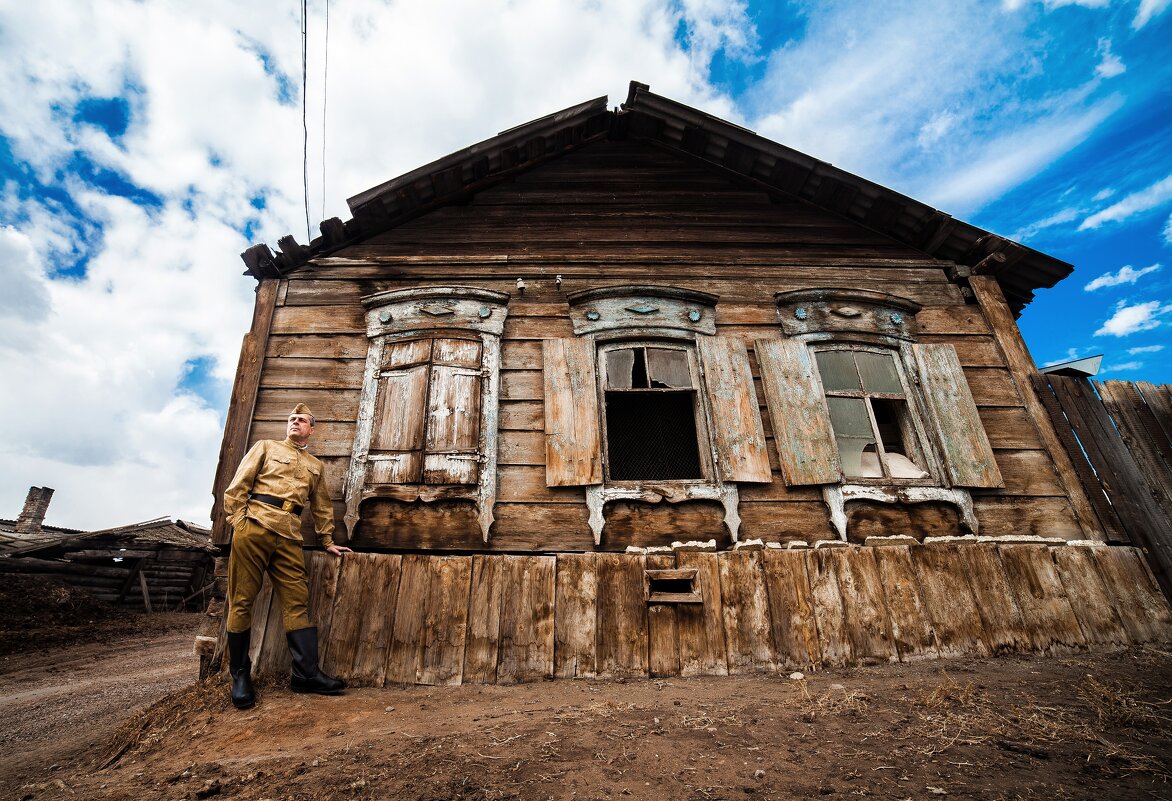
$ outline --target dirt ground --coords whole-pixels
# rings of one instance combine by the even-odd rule
[[[526,685],[354,690],[339,698],[294,695],[282,686],[261,686],[258,706],[242,713],[231,708],[223,681],[199,685],[192,645],[199,615],[140,615],[127,624],[124,614],[90,624],[88,640],[64,643],[26,628],[27,645],[0,640],[0,799],[423,799],[685,799],[689,801],[754,798],[1005,799],[1172,799],[1172,651],[1150,647],[1106,654],[919,663],[824,671],[793,679],[783,676],[655,680],[546,682]]]

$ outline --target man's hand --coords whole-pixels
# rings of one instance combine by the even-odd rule
[[[339,556],[345,552],[353,552],[351,548],[344,546],[336,545],[332,545],[326,549],[327,552],[335,556]]]

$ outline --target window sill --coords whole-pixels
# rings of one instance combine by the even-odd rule
[[[586,487],[586,501],[589,512],[589,525],[593,534],[595,545],[600,545],[605,524],[604,507],[607,502],[618,500],[635,500],[648,503],[657,503],[661,502],[678,503],[690,500],[716,500],[721,502],[725,513],[724,522],[729,531],[733,542],[737,542],[741,519],[738,512],[739,494],[735,483],[723,483],[704,480],[680,480],[653,482],[614,482]]]
[[[961,488],[948,488],[920,483],[909,483],[905,480],[888,480],[882,482],[866,483],[849,483],[822,486],[823,499],[829,509],[831,522],[841,540],[847,541],[847,518],[845,510],[845,502],[853,500],[866,500],[891,504],[899,503],[910,504],[929,502],[940,502],[951,503],[958,509],[962,526],[975,536],[978,532],[978,524],[969,490]]]

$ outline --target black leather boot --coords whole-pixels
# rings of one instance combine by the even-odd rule
[[[250,638],[250,629],[242,632],[227,632],[227,640],[230,660],[229,665],[229,671],[233,681],[231,692],[232,703],[238,709],[246,709],[252,707],[255,703],[255,696],[251,678],[251,664],[249,656]]]
[[[290,687],[294,692],[333,695],[341,693],[346,687],[345,681],[328,676],[318,668],[317,630],[314,626],[287,632],[287,639],[292,660],[292,673]]]

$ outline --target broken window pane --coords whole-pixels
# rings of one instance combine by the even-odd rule
[[[844,473],[848,477],[867,477],[869,470],[864,471],[863,456],[866,449],[875,450],[875,440],[867,410],[865,400],[856,398],[827,397],[827,401]]]
[[[820,351],[815,354],[824,389],[828,391],[845,390],[860,390],[861,386],[853,354],[845,351]]]
[[[612,389],[630,389],[632,385],[632,374],[635,350],[631,349],[610,350],[606,354],[607,386]]]
[[[650,388],[691,388],[692,382],[688,357],[686,352],[681,350],[660,348],[646,348],[646,357]]]
[[[891,355],[867,352],[857,352],[855,357],[863,383],[863,387],[867,392],[894,393],[903,394],[903,389]]]

